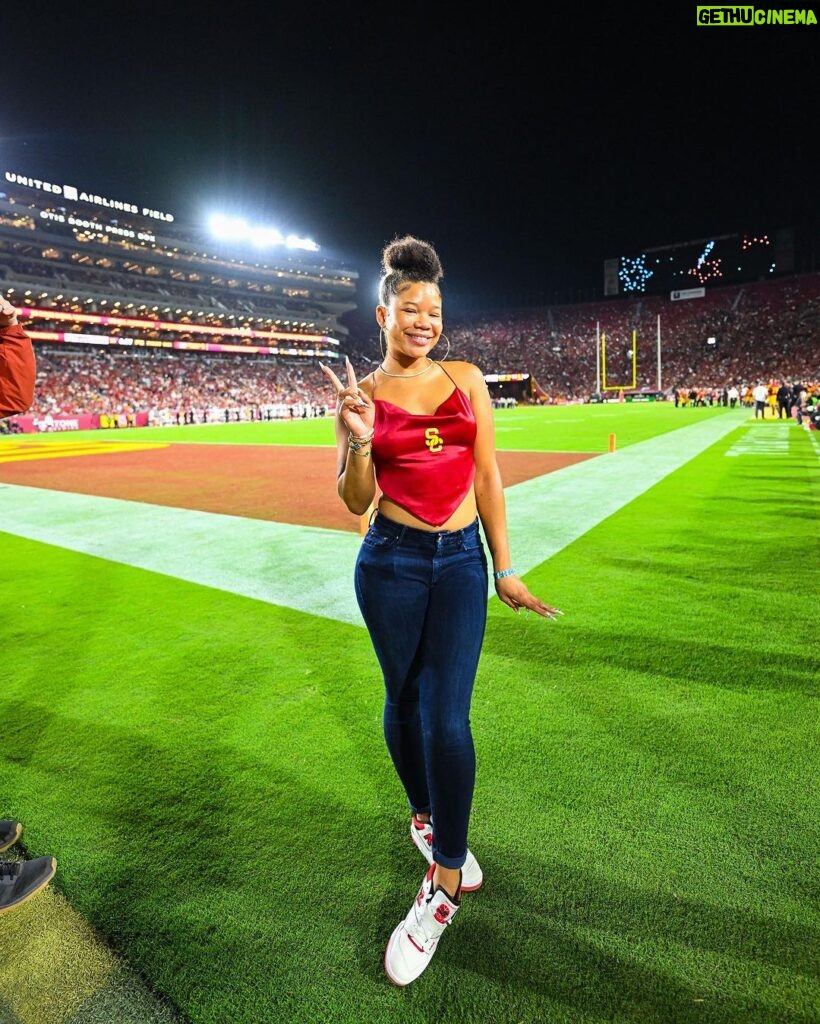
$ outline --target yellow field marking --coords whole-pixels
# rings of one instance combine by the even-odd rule
[[[170,443],[152,442],[118,443],[114,442],[41,442],[14,441],[0,443],[0,463],[15,462],[42,459],[63,458],[89,455],[126,453],[143,450],[150,450],[170,447]]]

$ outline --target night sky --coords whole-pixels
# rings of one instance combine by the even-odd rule
[[[435,243],[445,268],[445,301],[460,307],[491,308],[562,298],[594,299],[602,293],[603,259],[652,247],[739,231],[764,232],[791,225],[815,233],[818,225],[818,77],[820,33],[792,28],[698,28],[695,6],[641,12],[637,19],[580,4],[573,15],[548,6],[541,27],[511,7],[445,24],[430,5],[323,11],[305,4],[261,13],[238,2],[213,15],[167,15],[159,4],[140,17],[109,9],[97,18],[86,6],[41,17],[5,35],[0,77],[0,167],[171,211],[181,223],[202,222],[217,209],[312,237],[324,249],[347,260],[361,273],[361,302],[372,305],[382,245],[397,234],[414,233]]]

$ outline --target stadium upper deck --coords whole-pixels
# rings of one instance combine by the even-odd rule
[[[322,354],[333,360],[347,332],[339,318],[354,307],[358,274],[343,265],[310,252],[278,248],[266,250],[266,262],[250,260],[247,253],[208,237],[204,230],[179,225],[170,213],[6,171],[0,181],[0,289],[21,311],[22,321],[35,341],[236,351],[298,357]]]

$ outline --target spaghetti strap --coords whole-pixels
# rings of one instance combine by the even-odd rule
[[[454,385],[455,392],[460,392],[468,402],[470,401],[469,396],[463,389],[461,389],[457,383],[447,371],[444,367],[443,362],[439,361],[437,364]]]

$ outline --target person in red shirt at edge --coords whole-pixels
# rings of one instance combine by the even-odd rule
[[[17,323],[16,309],[4,298],[0,296],[0,419],[26,411],[33,403],[36,374],[36,365],[32,345],[28,336]],[[26,902],[48,885],[56,870],[56,858],[48,856],[29,861],[0,861],[0,915]],[[15,820],[3,819],[0,823],[0,852],[4,852],[17,842],[22,832],[22,825]]]
[[[36,364],[31,340],[17,321],[17,311],[7,300],[0,296],[0,419],[24,412],[33,404],[36,375]]]
[[[355,593],[385,681],[384,730],[386,743],[412,812],[410,836],[430,865],[408,914],[393,930],[383,958],[388,979],[398,986],[410,984],[428,966],[443,933],[460,908],[462,892],[479,889],[483,882],[482,870],[466,843],[475,779],[475,755],[468,714],[485,631],[488,593],[487,561],[478,521],[491,551],[497,597],[517,613],[524,608],[552,620],[562,613],[532,594],[511,566],[503,488],[496,457],[491,399],[480,368],[470,363],[429,358],[442,336],[441,262],[432,244],[409,235],[389,242],[383,252],[377,316],[383,361],[359,382],[348,358],[345,384],[326,365],[321,368],[336,390],[337,492],[351,513],[364,515],[380,489],[381,493],[357,557],[354,578]]]

